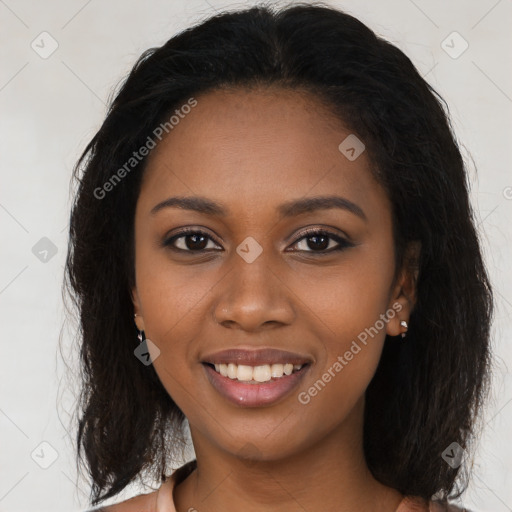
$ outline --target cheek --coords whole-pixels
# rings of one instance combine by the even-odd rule
[[[310,329],[316,330],[316,335],[323,343],[325,349],[332,356],[349,349],[352,340],[359,339],[364,341],[365,334],[370,330],[372,338],[385,339],[385,326],[379,318],[387,311],[389,300],[389,291],[393,268],[384,259],[377,261],[360,253],[354,253],[339,266],[328,271],[324,269],[301,273],[299,279],[289,276],[294,295],[300,297],[301,314],[306,316]]]
[[[297,399],[302,411],[299,415],[303,427],[313,439],[321,439],[331,431],[344,423],[355,409],[357,404],[361,401],[378,365],[383,345],[383,336],[376,336],[365,344],[360,342],[357,337],[348,335],[325,341],[325,351],[310,378],[298,392]]]
[[[382,250],[380,258],[371,257],[378,251],[368,251],[346,260],[346,264],[330,273],[329,277],[320,279],[316,276],[302,280],[303,292],[298,291],[308,302],[302,313],[309,316],[308,324],[316,329],[316,334],[322,346],[314,373],[301,390],[303,396],[298,399],[306,407],[316,412],[307,417],[312,418],[317,414],[327,417],[326,421],[333,424],[343,419],[364,393],[374,374],[379,362],[386,334],[386,324],[384,320],[389,301],[389,288],[393,270],[391,257]]]
[[[180,390],[190,388],[192,378],[190,367],[198,364],[195,350],[205,323],[204,303],[216,280],[205,271],[202,277],[199,270],[195,270],[191,267],[187,269],[179,269],[158,256],[147,254],[141,251],[137,261],[137,289],[143,309],[145,336],[157,346],[160,352],[153,365],[162,383],[173,399],[178,402],[177,397],[184,392]]]
[[[155,341],[164,351],[169,344],[179,347],[195,337],[198,331],[205,322],[204,309],[205,300],[221,277],[211,269],[207,269],[207,265],[178,265],[172,262],[165,249],[146,249],[142,248],[137,255],[137,290],[142,304],[147,337]]]

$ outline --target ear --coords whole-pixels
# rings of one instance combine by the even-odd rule
[[[408,322],[417,300],[417,283],[419,271],[419,262],[421,251],[421,241],[413,241],[408,244],[405,253],[403,267],[393,288],[388,308],[392,308],[396,313],[387,324],[386,333],[391,336],[397,336],[406,330],[399,323],[404,320]]]
[[[136,325],[139,330],[143,331],[145,330],[143,317],[141,312],[140,301],[136,286],[134,286],[131,291],[131,296],[134,307],[134,314],[136,314],[134,319]]]

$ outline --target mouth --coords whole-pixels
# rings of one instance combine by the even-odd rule
[[[293,391],[306,376],[315,359],[309,355],[290,352],[269,347],[256,349],[239,347],[225,350],[204,356],[201,362],[209,382],[217,393],[221,395],[227,401],[240,407],[259,407],[268,406],[284,399]]]
[[[214,370],[218,374],[229,379],[248,384],[259,384],[278,380],[299,372],[309,365],[309,363],[296,364],[290,363],[280,364],[282,363],[267,364],[255,366],[231,363],[209,363],[207,362],[203,364]]]
[[[202,364],[208,381],[217,394],[230,403],[243,408],[269,407],[289,397],[309,373],[312,363],[305,363],[299,364],[287,363],[283,364],[279,363],[259,365],[255,366],[230,363],[214,363],[204,362]]]

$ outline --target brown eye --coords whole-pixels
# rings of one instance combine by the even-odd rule
[[[208,234],[200,230],[186,229],[164,241],[163,246],[169,246],[174,250],[186,252],[201,252],[205,250],[209,250],[213,247],[208,247],[208,242],[213,240]],[[176,242],[182,239],[184,240],[179,242],[179,247]]]
[[[303,247],[299,249],[299,251],[317,253],[321,254],[324,253],[328,253],[342,250],[348,247],[353,247],[354,244],[331,232],[323,230],[311,230],[294,243],[294,246],[303,242]],[[334,247],[332,246],[332,242],[334,242]],[[304,244],[303,241],[307,241]]]
[[[297,240],[293,245],[303,244],[302,248],[297,249],[300,252],[307,252],[320,255],[342,250],[356,245],[331,232],[317,229],[305,232],[302,237]],[[164,241],[163,245],[177,251],[194,253],[200,253],[204,251],[208,251],[215,250],[216,243],[210,235],[203,231],[189,228],[182,231]],[[211,241],[213,245],[207,246]]]

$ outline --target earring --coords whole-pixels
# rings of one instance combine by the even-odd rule
[[[142,334],[143,330],[142,332],[139,328],[139,334],[137,336],[139,340],[140,343],[142,343],[143,339]],[[138,315],[136,314],[134,314],[134,318],[135,320]]]
[[[400,323],[400,324],[403,328],[404,326],[406,330],[408,329],[408,325],[406,321],[404,320],[403,319]],[[403,338],[406,336],[406,332],[402,332],[401,335],[402,339]]]

